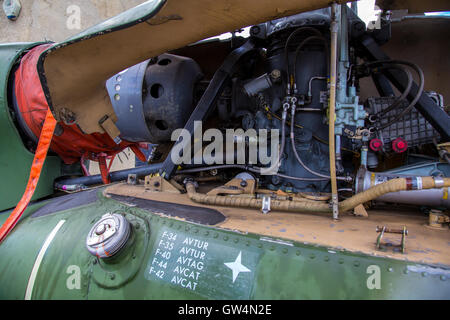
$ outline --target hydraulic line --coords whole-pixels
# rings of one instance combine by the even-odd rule
[[[312,97],[312,81],[317,80],[328,80],[328,77],[316,76],[314,76],[310,78],[308,85],[308,92],[307,96],[310,97]]]
[[[266,112],[278,120],[282,121],[281,120],[281,118],[270,110],[269,106],[267,110],[266,108]],[[318,141],[324,144],[328,145],[329,143],[316,135],[312,134],[313,138]],[[294,124],[296,128],[305,129],[310,131],[313,132],[313,130],[309,128],[307,128],[303,126],[298,124]],[[344,148],[341,148],[342,150],[353,153],[356,155],[359,155],[359,153],[353,150],[348,149]],[[290,121],[286,121],[286,125],[290,125]]]
[[[240,169],[258,174],[261,174],[261,170],[263,168],[244,165],[234,164],[222,164],[224,165],[219,165],[203,167],[195,168],[190,169],[180,170],[175,173],[179,174],[183,174],[194,173],[212,170],[219,169]],[[273,174],[282,178],[301,181],[323,181],[329,179],[323,178],[307,178],[290,176],[278,173]]]
[[[289,106],[290,105],[285,103],[283,106],[283,110],[281,123],[282,133],[281,141],[281,145],[278,156],[278,167],[281,166],[283,153],[284,153],[285,143],[285,130],[287,114],[287,110]]]
[[[326,58],[327,69],[327,73],[329,73],[330,67],[328,51],[328,47],[327,40],[322,36],[312,36],[305,39],[300,43],[296,49],[294,56],[294,68],[293,77],[294,87],[296,84],[296,79],[295,74],[296,74],[295,70],[297,70],[298,55],[301,49],[309,42],[313,40],[321,40],[325,46]]]
[[[436,179],[433,177],[414,177],[412,178],[396,178],[377,185],[367,190],[357,194],[339,203],[339,211],[345,212],[355,208],[356,206],[375,199],[385,194],[393,192],[412,190],[412,179],[420,179],[421,183],[421,189],[429,189],[445,187],[450,187],[450,178],[442,178]],[[188,195],[191,200],[198,203],[210,205],[215,205],[233,207],[261,209],[263,200],[259,199],[243,197],[237,197],[210,195],[203,194],[196,191],[196,183],[192,180],[186,180],[185,184]],[[279,200],[271,200],[271,210],[301,213],[333,212],[328,203],[324,203],[316,201],[301,201]]]
[[[291,108],[291,115],[290,134],[290,138],[292,149],[294,153],[295,157],[300,165],[307,171],[313,175],[329,180],[331,177],[328,175],[322,174],[315,171],[306,166],[304,162],[301,159],[296,149],[295,145],[294,130],[295,108]],[[347,181],[347,177],[337,177],[338,180],[342,180]]]
[[[416,95],[409,105],[391,121],[377,128],[379,130],[383,129],[391,125],[396,122],[409,112],[410,112],[420,98],[423,92],[424,86],[424,76],[423,72],[420,67],[413,63],[407,61],[397,60],[379,60],[381,61],[376,61],[365,64],[369,66],[375,65],[382,64],[406,65],[412,68],[416,71],[419,76],[420,81],[419,82],[419,88]]]
[[[290,81],[291,83],[290,74],[289,58],[288,53],[288,47],[290,42],[293,38],[296,35],[302,32],[309,31],[310,31],[318,36],[322,36],[321,32],[316,29],[312,27],[304,27],[297,29],[290,34],[286,41],[284,49],[287,74],[287,82],[289,89],[290,87]],[[287,93],[290,94],[290,92]]]
[[[222,165],[216,165],[204,167],[193,168],[180,170],[175,173],[178,174],[182,174],[195,173],[207,171],[211,170],[226,169],[233,169],[233,168],[237,169],[241,169],[247,171],[251,167],[245,166],[247,165],[231,164],[224,164]]]
[[[386,114],[391,111],[395,108],[403,101],[404,101],[409,93],[412,86],[413,80],[411,73],[408,69],[405,68],[400,65],[394,65],[390,66],[384,66],[376,69],[376,71],[381,71],[385,69],[395,69],[400,70],[404,72],[408,78],[408,82],[406,88],[399,98],[396,99],[390,106],[383,110],[377,113],[376,116],[379,117],[381,113],[382,114]]]

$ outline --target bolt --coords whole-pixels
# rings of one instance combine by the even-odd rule
[[[252,27],[251,27],[250,31],[251,35],[255,36],[256,35],[260,32],[260,27],[258,26],[254,26]]]
[[[243,179],[240,183],[240,186],[244,188],[249,184],[244,180]]]
[[[113,280],[115,279],[115,274],[113,273],[110,274],[110,279]]]
[[[281,78],[281,71],[277,69],[274,69],[270,74],[271,80],[274,82],[278,82]]]

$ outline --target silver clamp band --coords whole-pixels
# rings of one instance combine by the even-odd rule
[[[440,188],[444,186],[444,179],[441,177],[433,177],[435,185],[435,188]]]
[[[271,198],[268,196],[264,196],[262,199],[262,206],[261,210],[263,214],[268,214],[271,209],[270,208]]]

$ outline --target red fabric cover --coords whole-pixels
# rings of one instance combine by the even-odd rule
[[[62,122],[57,123],[63,128],[63,133],[59,136],[54,135],[50,147],[50,149],[59,155],[66,164],[72,164],[79,161],[83,155],[85,159],[97,161],[101,158],[110,157],[120,152],[127,147],[131,147],[141,161],[146,161],[145,156],[140,152],[138,143],[123,141],[118,145],[105,133],[84,134],[76,124],[72,125],[67,125]],[[22,59],[19,67],[15,74],[15,92],[18,106],[27,125],[34,134],[39,138],[47,111],[49,108],[42,89],[36,66],[39,57],[41,53],[52,45],[50,44],[45,44],[32,48]]]

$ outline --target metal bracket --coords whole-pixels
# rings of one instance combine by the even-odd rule
[[[159,192],[167,192],[172,193],[181,194],[181,191],[175,186],[170,182],[166,180],[162,177],[158,175],[156,176],[152,176],[150,175],[145,177],[145,190],[147,190]]]
[[[331,205],[332,206],[333,218],[334,220],[338,220],[339,218],[339,211],[338,202],[338,198],[336,194],[332,194]]]
[[[111,138],[116,144],[120,144],[122,141],[120,137],[120,131],[117,127],[114,120],[110,117],[105,115],[99,122],[99,124]]]
[[[436,229],[448,229],[446,225],[450,224],[450,217],[444,213],[440,210],[435,209],[431,209],[429,212],[429,218],[428,225],[426,226]]]
[[[207,195],[211,195],[228,194],[232,195],[243,194],[254,194],[256,187],[256,181],[253,179],[247,179],[247,180],[240,178],[234,178],[228,182],[224,185],[213,189],[208,192]]]
[[[138,178],[136,174],[128,174],[127,180],[127,184],[132,185],[134,185],[138,184]]]
[[[398,230],[400,229],[390,229],[385,226],[381,227],[377,226],[376,229],[376,233],[380,233],[377,238],[376,248],[380,250],[385,243],[381,242],[383,237],[385,233],[392,233],[401,234],[402,236],[400,245],[392,245],[395,247],[399,247],[401,248],[401,252],[404,253],[405,252],[406,244],[406,236],[408,235],[408,231],[404,225],[402,230]]]

